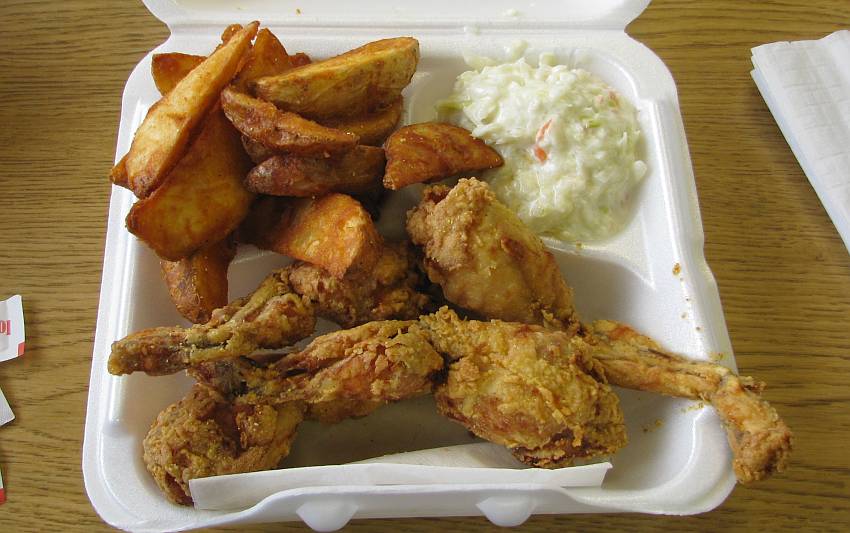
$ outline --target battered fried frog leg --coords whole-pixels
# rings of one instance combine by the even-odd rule
[[[763,479],[775,472],[783,471],[788,463],[792,446],[792,432],[770,404],[759,396],[764,384],[749,377],[739,376],[727,368],[716,364],[689,360],[665,352],[651,339],[622,324],[602,320],[593,323],[588,330],[587,340],[593,345],[593,356],[603,368],[610,382],[621,387],[710,402],[723,420],[734,456],[733,467],[739,481],[746,483]]]
[[[190,372],[198,381],[225,393],[234,395],[238,404],[272,404],[302,401],[307,404],[310,417],[327,422],[337,421],[354,416],[362,416],[386,403],[429,393],[432,389],[432,377],[444,367],[443,359],[434,349],[416,321],[376,321],[351,329],[337,331],[318,337],[300,352],[287,355],[264,369],[248,359],[207,363],[193,367]]]
[[[201,362],[252,354],[257,349],[277,349],[287,346],[312,334],[315,327],[315,316],[310,302],[294,293],[288,280],[288,270],[277,270],[269,275],[251,295],[237,300],[225,307],[214,311],[210,322],[185,328],[179,327],[160,327],[143,330],[113,343],[108,363],[108,372],[118,375],[141,371],[151,375],[167,375]]]
[[[448,301],[489,318],[539,324],[578,336],[593,345],[592,350],[610,383],[622,387],[708,401],[715,407],[723,420],[734,456],[734,469],[739,480],[744,483],[761,479],[786,468],[792,446],[792,433],[772,407],[758,395],[763,386],[750,378],[742,377],[720,365],[693,361],[661,351],[654,341],[620,324],[600,320],[590,329],[580,324],[572,308],[571,293],[552,258],[538,251],[546,249],[541,240],[496,198],[484,182],[463,179],[451,190],[442,186],[426,187],[421,203],[408,214],[408,230],[414,242],[423,246],[426,254],[426,269],[431,280],[441,286]]]
[[[434,314],[421,317],[420,321],[436,349],[453,361],[450,365],[446,382],[436,387],[435,396],[440,413],[461,423],[479,437],[508,447],[517,459],[532,466],[550,468],[568,466],[576,459],[612,454],[627,443],[623,416],[617,397],[607,384],[603,373],[590,354],[590,345],[563,332],[530,325],[497,321],[461,321],[454,312],[444,307]]]
[[[196,383],[185,397],[161,412],[143,441],[143,459],[146,467],[164,494],[175,503],[189,505],[193,503],[188,484],[189,480],[205,477],[265,470],[276,467],[280,461],[288,455],[297,428],[303,417],[303,405],[297,402],[277,405],[235,405],[219,393]]]

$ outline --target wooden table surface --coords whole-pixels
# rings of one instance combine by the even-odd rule
[[[750,78],[750,47],[779,40],[814,39],[850,25],[847,0],[774,0],[761,2],[733,0],[656,0],[627,31],[656,52],[670,68],[677,83],[699,192],[707,258],[717,280],[739,368],[769,383],[766,395],[794,430],[796,447],[790,471],[771,480],[734,490],[726,502],[710,513],[690,518],[631,515],[545,516],[532,518],[519,530],[531,532],[568,529],[608,531],[846,529],[850,523],[849,455],[850,411],[847,377],[850,373],[850,257]],[[81,472],[81,448],[110,189],[105,177],[113,159],[123,84],[135,62],[167,36],[167,29],[138,2],[4,0],[0,14],[0,297],[22,294],[26,316],[27,351],[23,358],[0,364],[0,384],[18,418],[0,430],[0,463],[9,501],[0,508],[0,531],[91,531],[108,529],[94,512],[85,493]],[[355,521],[348,527],[356,531],[495,530],[484,518]],[[255,530],[306,530],[302,523],[261,526]]]

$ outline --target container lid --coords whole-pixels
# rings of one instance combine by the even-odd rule
[[[621,31],[647,7],[650,0],[492,0],[485,2],[460,2],[456,0],[430,0],[423,2],[388,0],[372,0],[365,2],[324,0],[143,0],[148,10],[170,27],[241,22],[257,19],[266,25],[309,26],[337,27],[341,26],[384,27],[454,27],[473,26],[481,28],[510,29],[604,29]]]

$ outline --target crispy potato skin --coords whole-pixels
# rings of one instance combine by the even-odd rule
[[[173,52],[169,53],[155,54],[152,59],[151,66],[151,73],[155,84],[160,93],[164,95],[171,91],[186,75],[206,59],[205,56],[193,55]]]
[[[309,64],[313,61],[311,59],[308,54],[301,52],[297,52],[299,53],[294,54],[291,58],[292,67],[295,68]]]
[[[137,202],[131,209],[126,221],[129,231],[144,241],[163,259],[175,261],[185,258],[200,248],[223,239],[237,227],[246,214],[254,195],[244,188],[243,179],[252,166],[241,145],[239,134],[226,119],[220,109],[215,109],[207,119],[200,133],[185,155],[174,168],[165,181],[151,196]]]
[[[501,166],[503,161],[500,155],[481,140],[473,137],[468,130],[446,123],[429,122],[406,126],[393,133],[385,143],[387,162],[383,185],[389,189],[396,190],[411,184],[443,179],[465,172],[478,171]]]
[[[218,46],[220,47],[228,43],[233,36],[243,29],[243,25],[236,23],[227,26],[223,31],[220,38],[222,43]]]
[[[239,237],[244,241],[312,264],[324,269],[338,279],[348,274],[368,271],[374,267],[383,249],[383,242],[368,213],[357,200],[344,194],[332,193],[317,199],[292,199],[261,196],[240,228]]]
[[[276,75],[294,68],[291,58],[280,41],[274,35],[269,29],[263,28],[257,34],[254,44],[246,56],[244,64],[232,84],[235,88],[243,92],[247,92],[250,84],[260,77]]]
[[[127,155],[125,154],[113,167],[110,172],[109,177],[110,182],[115,185],[129,189],[129,180],[127,175],[126,164]]]
[[[245,182],[247,189],[253,192],[281,196],[308,197],[318,196],[332,192],[339,192],[355,195],[372,192],[380,189],[385,163],[383,149],[370,146],[359,146],[336,158],[306,158],[290,155],[277,155],[270,157],[250,171]]]
[[[363,145],[380,146],[393,131],[399,123],[403,109],[403,100],[400,96],[396,101],[384,108],[369,114],[360,116],[335,119],[327,119],[320,122],[324,125],[357,135]]]
[[[170,91],[152,107],[136,132],[126,162],[127,173],[132,190],[140,198],[147,197],[160,185],[186,150],[191,137],[217,100],[220,92],[236,73],[242,58],[257,30],[258,23],[252,23],[234,35],[228,42],[190,72]]]
[[[419,42],[410,36],[376,41],[327,60],[310,64],[283,74],[259,79],[255,84],[255,92],[259,97],[274,103],[281,108],[317,120],[339,117],[349,117],[369,114],[394,102],[411,80],[419,59]]]
[[[271,149],[243,134],[241,140],[244,148],[249,157],[254,163],[259,164],[272,157],[284,153],[284,152]]]
[[[342,153],[351,149],[358,143],[358,136],[326,127],[292,113],[280,111],[273,104],[251,97],[228,86],[221,94],[222,106],[226,115],[236,128],[245,135],[271,149],[284,151],[304,156],[324,156]]]
[[[207,323],[211,318],[213,310],[228,305],[228,286],[227,273],[229,265],[236,253],[236,243],[231,237],[201,249],[188,257],[176,262],[160,260],[161,270],[172,300],[180,314],[193,323]]]

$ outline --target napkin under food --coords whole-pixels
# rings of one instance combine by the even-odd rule
[[[489,484],[503,486],[518,484],[538,484],[556,487],[577,487],[600,486],[612,464],[607,462],[552,470],[524,467],[504,448],[491,443],[475,443],[390,455],[349,464],[294,468],[193,479],[189,483],[195,507],[199,509],[218,510],[244,509],[253,506],[267,497],[282,491],[305,487],[329,486],[442,485]]]
[[[846,247],[850,250],[850,30],[841,30],[819,40],[771,43],[752,48],[752,61],[755,68],[751,73],[761,93],[802,168],[841,236]]]

